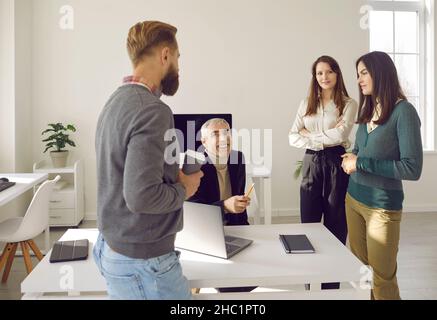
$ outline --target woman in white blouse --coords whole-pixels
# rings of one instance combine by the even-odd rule
[[[322,56],[315,61],[312,68],[312,78],[309,97],[301,102],[297,115],[289,135],[290,146],[306,149],[302,170],[302,180],[300,194],[301,223],[320,223],[323,216],[324,224],[342,243],[346,244],[347,232],[347,226],[345,212],[345,199],[349,178],[341,168],[342,161],[341,157],[350,146],[349,136],[356,121],[358,106],[357,102],[350,98],[346,89],[341,70],[337,62],[332,57]],[[340,286],[336,283],[322,285],[323,289],[334,289]]]

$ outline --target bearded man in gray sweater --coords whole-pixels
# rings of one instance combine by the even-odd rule
[[[105,106],[98,120],[95,145],[97,158],[98,198],[97,205],[99,237],[94,247],[94,258],[107,283],[108,293],[111,299],[139,300],[144,299],[162,300],[190,299],[191,295],[187,280],[183,275],[179,260],[179,252],[175,251],[174,243],[176,235],[183,228],[183,201],[196,193],[203,175],[201,172],[188,176],[184,175],[174,159],[179,158],[177,152],[167,152],[175,141],[168,141],[168,133],[174,130],[173,114],[170,108],[160,100],[161,95],[173,96],[177,92],[179,85],[179,71],[178,60],[180,56],[176,39],[176,28],[168,24],[155,21],[146,21],[137,24],[130,29],[127,41],[127,48],[133,67],[133,75],[125,78],[122,85],[115,91]]]

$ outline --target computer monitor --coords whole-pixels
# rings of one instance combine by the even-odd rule
[[[174,114],[175,126],[176,131],[177,129],[177,135],[180,147],[182,152],[184,152],[188,149],[193,149],[198,152],[201,145],[201,135],[200,131],[203,124],[212,119],[217,118],[225,119],[229,124],[232,130],[232,114]]]

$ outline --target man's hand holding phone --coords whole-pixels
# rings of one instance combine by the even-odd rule
[[[202,171],[199,171],[190,175],[188,175],[184,174],[182,170],[179,171],[178,182],[179,182],[183,185],[186,191],[186,199],[188,199],[192,197],[197,191],[200,185],[201,180],[204,175]]]

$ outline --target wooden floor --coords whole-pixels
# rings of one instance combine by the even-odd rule
[[[422,299],[429,300],[437,300],[437,213],[427,213],[425,214],[413,213],[411,214],[404,214],[401,226],[401,235],[400,248],[398,258],[398,280],[402,298],[408,300]],[[6,285],[0,284],[0,300],[16,300],[21,299],[20,285],[27,275],[23,259],[22,257],[16,257],[11,272],[8,282]],[[274,217],[272,223],[299,223],[299,219],[295,217]],[[65,228],[52,228],[51,233],[51,241],[53,242],[59,239],[66,230]],[[93,221],[86,221],[79,228],[95,228],[96,223]],[[35,241],[39,247],[44,248],[42,235]],[[32,262],[35,266],[38,260],[32,256]],[[3,244],[1,244],[0,250],[3,248]]]

